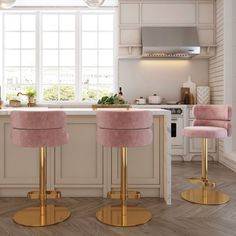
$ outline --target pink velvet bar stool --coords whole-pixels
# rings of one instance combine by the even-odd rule
[[[26,226],[43,226],[52,225],[66,220],[70,215],[69,211],[66,207],[51,205],[47,205],[46,202],[48,198],[53,199],[60,198],[61,194],[57,191],[46,191],[47,184],[46,181],[47,178],[46,173],[47,167],[46,163],[47,155],[47,147],[59,146],[68,142],[68,134],[65,128],[66,124],[66,114],[62,111],[13,111],[10,116],[11,122],[11,138],[13,143],[18,146],[22,147],[39,148],[39,191],[28,192],[28,197],[32,199],[39,199],[41,205],[23,209],[19,211],[14,215],[13,220],[17,223]]]
[[[190,202],[199,204],[208,205],[214,205],[223,204],[229,201],[229,196],[222,192],[214,190],[215,186],[215,182],[208,179],[208,148],[207,143],[208,139],[219,139],[225,138],[231,135],[232,130],[231,126],[232,110],[231,106],[225,105],[197,105],[193,107],[193,114],[195,118],[193,122],[193,126],[184,128],[183,135],[192,138],[202,138],[202,176],[199,178],[190,178],[190,182],[200,184],[203,186],[199,189],[190,189],[185,191],[181,193],[182,198]]]
[[[140,198],[140,192],[128,192],[127,187],[128,172],[127,171],[127,147],[139,147],[151,144],[153,137],[152,129],[153,119],[152,113],[150,111],[110,110],[101,110],[97,112],[97,142],[102,145],[108,147],[116,147],[120,148],[121,168],[121,184],[120,191],[113,191],[108,193],[108,197],[112,199],[120,199],[120,204],[115,206],[111,205],[105,207],[99,210],[96,214],[97,219],[103,223],[114,226],[121,226],[123,227],[144,224],[152,218],[152,214],[145,209],[139,206],[132,206],[127,204],[127,200],[130,198]]]

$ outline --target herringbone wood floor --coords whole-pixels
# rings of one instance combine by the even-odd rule
[[[217,188],[227,193],[231,196],[231,200],[228,204],[217,206],[203,206],[186,202],[179,197],[182,190],[192,186],[185,179],[192,176],[198,176],[200,173],[200,163],[173,163],[172,175],[173,183],[173,201],[171,206],[167,206],[163,201],[156,198],[143,198],[139,203],[149,209],[153,214],[153,219],[145,225],[127,228],[112,227],[101,224],[95,218],[95,211],[110,201],[99,198],[64,198],[59,200],[59,203],[64,205],[71,209],[72,215],[70,219],[60,224],[48,227],[34,228],[25,227],[14,224],[11,217],[16,210],[33,205],[32,201],[25,198],[0,198],[0,236],[151,236],[222,236],[236,236],[236,173],[235,173],[221,165],[216,163],[210,163],[210,177],[218,182]]]

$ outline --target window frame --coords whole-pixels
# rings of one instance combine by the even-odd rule
[[[93,104],[96,101],[82,101],[82,50],[81,46],[82,40],[82,31],[81,26],[82,22],[81,20],[82,14],[97,14],[95,15],[109,14],[109,13],[113,14],[113,46],[114,44],[113,51],[113,94],[118,88],[118,59],[117,55],[118,49],[118,29],[117,25],[118,19],[117,8],[109,8],[98,10],[93,10],[81,8],[71,9],[70,8],[66,9],[56,8],[50,9],[46,8],[24,9],[25,8],[18,10],[19,9],[10,10],[5,10],[0,13],[0,26],[2,30],[0,30],[0,43],[2,43],[1,47],[2,53],[4,50],[4,42],[2,41],[3,37],[3,15],[6,14],[36,14],[36,28],[35,63],[35,83],[37,94],[37,105],[46,105],[73,106],[82,105],[84,106]],[[43,86],[42,75],[43,71],[42,58],[42,25],[42,15],[45,14],[75,14],[75,101],[43,101]],[[2,99],[6,97],[6,81],[4,81],[4,54],[0,58],[0,73],[2,76],[0,83],[2,90]],[[57,68],[60,68],[59,64]]]

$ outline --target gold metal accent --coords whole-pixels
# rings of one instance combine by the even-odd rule
[[[19,211],[14,215],[13,219],[16,223],[21,225],[35,227],[53,225],[64,221],[68,218],[70,217],[70,213],[68,209],[64,207],[52,205],[46,205],[43,209],[40,205],[40,207],[32,207],[23,209]]]
[[[57,199],[61,198],[61,192],[59,191],[46,191],[46,198],[49,199]],[[32,192],[28,192],[27,197],[31,199],[40,199],[40,195],[39,191],[30,191]]]
[[[190,178],[190,182],[196,184],[202,184],[202,188],[200,189],[190,189],[185,191],[181,193],[181,197],[185,200],[194,203],[206,205],[216,205],[223,204],[229,201],[230,200],[229,196],[225,194],[222,192],[211,190],[208,188],[213,188],[217,185],[214,181],[210,181],[208,178],[208,141],[205,137],[202,141],[202,177],[198,178]]]
[[[152,214],[147,210],[144,208],[136,206],[119,205],[117,206],[107,206],[103,208],[96,213],[96,218],[101,222],[108,225],[124,227],[135,226],[147,223],[152,218]]]
[[[187,190],[181,193],[181,197],[186,200],[190,202],[205,205],[217,205],[226,203],[230,200],[229,196],[219,191],[210,190],[207,188],[204,187],[200,189],[193,189]]]
[[[121,199],[121,204],[117,206],[107,206],[99,210],[96,214],[96,218],[101,222],[108,225],[126,227],[130,226],[134,226],[144,224],[150,220],[151,220],[152,216],[151,212],[141,207],[135,206],[131,206],[127,205],[127,201],[129,197],[128,186],[127,179],[128,181],[127,162],[127,147],[120,147],[121,169],[121,183],[120,192],[111,192],[110,194],[111,198],[113,196],[117,199]],[[130,192],[130,196],[138,196],[138,194],[140,198],[140,193],[136,192]]]
[[[93,104],[92,107],[93,110],[98,110],[96,109],[103,108],[101,109],[106,108],[121,108],[129,110],[129,108],[132,106],[129,104],[113,104],[109,105],[101,104]]]
[[[215,182],[208,179],[204,179],[201,177],[196,178],[198,177],[191,177],[193,178],[189,178],[190,183],[195,184],[201,184],[203,186],[208,187],[215,188],[216,184]]]
[[[121,191],[112,191],[107,193],[107,197],[111,199],[121,199]],[[128,197],[126,198],[131,199],[140,199],[141,197],[141,196],[140,192],[134,191],[128,191]]]
[[[51,205],[46,205],[47,196],[46,185],[46,180],[47,172],[46,174],[47,167],[46,158],[47,156],[46,147],[41,147],[40,149],[39,162],[40,160],[39,167],[39,191],[37,194],[37,198],[40,200],[40,206],[27,208],[21,210],[14,215],[13,220],[18,224],[26,226],[45,226],[59,223],[67,219],[70,215],[70,213],[68,209],[64,207],[57,206]],[[34,192],[31,192],[30,196],[35,197],[36,195]]]

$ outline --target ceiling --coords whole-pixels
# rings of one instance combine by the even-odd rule
[[[17,0],[15,6],[86,6],[86,5],[83,0]],[[103,6],[117,6],[118,4],[118,0],[105,0]]]

